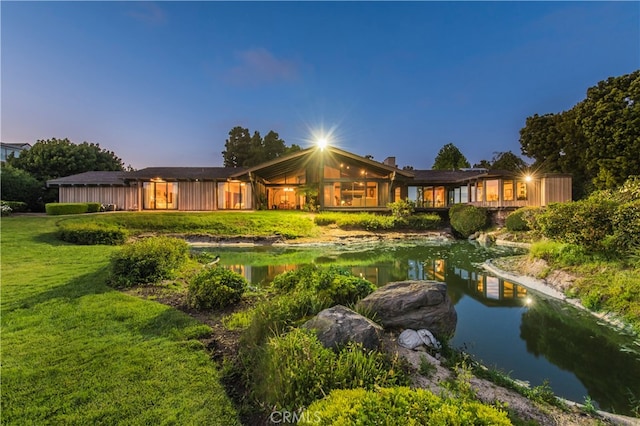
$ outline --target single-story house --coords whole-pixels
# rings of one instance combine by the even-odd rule
[[[116,205],[118,210],[162,210],[195,211],[269,209],[301,209],[311,196],[315,197],[319,210],[354,211],[386,211],[388,203],[402,199],[413,200],[419,210],[447,210],[452,204],[465,203],[497,209],[513,209],[523,206],[543,206],[552,202],[571,201],[571,176],[566,174],[520,175],[514,172],[482,169],[448,170],[401,170],[396,166],[394,156],[379,162],[333,147],[318,148],[313,147],[249,168],[209,167],[153,167],[127,172],[88,172],[47,181],[47,186],[59,188],[59,202],[97,202]]]

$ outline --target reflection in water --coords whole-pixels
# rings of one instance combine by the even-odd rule
[[[527,350],[537,356],[543,356],[554,364],[563,369],[572,371],[588,390],[588,394],[601,405],[617,412],[626,412],[630,401],[640,401],[640,347],[627,346],[623,339],[616,339],[588,318],[584,312],[575,312],[571,315],[567,315],[567,310],[576,310],[552,300],[540,300],[522,315],[522,322],[520,326],[521,336],[525,341]],[[608,373],[603,375],[593,373],[599,371]]]
[[[475,265],[489,258],[512,254],[511,250],[501,251],[481,249],[469,243],[423,244],[361,246],[357,248],[318,249],[234,248],[215,248],[221,256],[221,265],[242,274],[253,286],[266,286],[279,274],[306,264],[339,265],[379,286],[395,281],[410,280],[435,280],[447,283],[449,295],[458,313],[457,329],[451,344],[460,346],[489,366],[494,366],[518,379],[528,381],[535,387],[548,378],[556,394],[581,403],[588,394],[601,408],[631,415],[633,407],[640,399],[640,347],[638,343],[598,324],[595,319],[563,304],[553,303],[515,283],[486,274]]]

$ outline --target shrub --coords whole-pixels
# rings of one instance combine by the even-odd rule
[[[414,212],[415,208],[415,202],[406,199],[403,199],[387,204],[387,207],[391,209],[392,215],[397,218],[405,218],[410,216]]]
[[[62,224],[58,232],[58,239],[75,244],[86,245],[95,245],[99,244],[108,245],[117,245],[122,244],[126,241],[128,234],[126,230],[114,225],[106,225],[91,223],[77,223],[73,224]]]
[[[112,255],[110,260],[111,272],[110,283],[117,287],[130,287],[137,284],[153,284],[165,279],[173,277],[177,269],[181,267],[187,259],[189,248],[186,242],[177,238],[161,237],[153,237],[134,242],[126,245]]]
[[[266,346],[264,353],[256,367],[256,374],[261,375],[254,380],[254,392],[258,400],[271,407],[285,408],[293,410],[301,406],[307,406],[315,400],[323,397],[328,390],[335,355],[332,350],[324,347],[310,331],[301,329],[294,329],[288,334],[271,338]]]
[[[543,212],[537,215],[537,226],[539,230],[545,237],[568,243],[581,245],[590,250],[602,250],[605,238],[613,233],[613,227],[612,218],[616,210],[616,202],[609,200],[601,200],[587,199],[581,201],[565,203],[553,203],[547,206]]]
[[[46,214],[51,215],[58,215],[77,214],[88,213],[88,207],[87,203],[47,203],[45,206]]]
[[[375,288],[374,284],[362,278],[351,275],[342,275],[338,273],[330,272],[330,277],[324,284],[321,280],[317,288],[320,297],[325,297],[333,302],[332,304],[350,305],[355,303],[362,298],[373,292]]]
[[[361,387],[372,389],[377,386],[393,386],[399,383],[409,384],[408,376],[395,360],[391,360],[383,353],[365,350],[359,345],[351,344],[336,353],[322,345],[312,331],[301,329],[295,329],[285,335],[277,336],[270,339],[256,367],[256,374],[260,376],[255,378],[255,394],[261,402],[271,407],[294,409],[305,406],[324,396],[332,389]]]
[[[93,213],[101,211],[102,207],[102,204],[100,203],[90,202],[85,204],[87,204],[87,212],[89,213]]]
[[[18,201],[0,201],[0,204],[8,206],[11,210],[11,212],[25,212],[28,210],[28,206],[26,202]]]
[[[370,293],[375,290],[375,285],[368,281],[362,278],[354,276],[347,270],[339,267],[333,266],[326,268],[319,268],[314,266],[308,265],[293,271],[286,272],[275,277],[273,281],[273,286],[277,289],[283,291],[306,291],[310,290],[329,303],[346,305],[353,304]]]
[[[27,171],[4,164],[0,168],[0,193],[5,200],[20,201],[25,202],[32,211],[42,210],[44,206],[42,200],[44,193],[44,185],[40,182]]]
[[[533,207],[523,207],[516,210],[508,215],[505,222],[506,228],[510,231],[527,231],[531,229],[530,223],[532,218],[537,210],[537,208]]]
[[[12,209],[9,205],[4,203],[5,202],[0,202],[0,215],[3,216],[8,216],[12,213]]]
[[[469,205],[458,205],[451,208],[449,212],[450,222],[453,229],[465,238],[486,227],[488,221],[488,217],[486,209],[476,207]]]
[[[192,279],[189,286],[187,298],[190,306],[197,309],[212,309],[223,308],[227,306],[238,302],[241,298],[248,285],[247,280],[241,275],[233,271],[220,267],[206,268]]]
[[[344,390],[334,390],[325,398],[311,404],[299,424],[304,425],[365,424],[381,424],[464,425],[468,424],[481,425],[512,425],[506,412],[479,402],[440,397],[427,390],[404,387],[392,387],[373,390],[358,389]]]
[[[249,325],[241,337],[241,341],[244,346],[251,346],[262,345],[270,337],[287,331],[292,327],[300,324],[318,313],[322,310],[332,306],[331,302],[325,298],[322,298],[314,291],[305,290],[277,296],[256,306]]]
[[[640,200],[637,200],[625,203],[618,206],[612,218],[612,222],[614,242],[617,252],[621,254],[626,254],[635,247],[640,245]]]

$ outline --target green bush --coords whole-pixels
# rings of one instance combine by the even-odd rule
[[[266,346],[264,353],[255,368],[257,376],[254,381],[254,393],[258,400],[270,407],[296,409],[301,406],[307,406],[315,400],[323,397],[328,390],[335,355],[332,350],[324,347],[310,331],[301,329],[294,329],[289,333],[283,336],[272,337]]]
[[[613,234],[613,224],[612,219],[616,210],[617,205],[616,201],[587,199],[581,201],[565,203],[553,203],[549,205],[538,215],[536,220],[538,229],[545,237],[567,243],[581,245],[590,250],[603,250],[603,244],[607,236]]]
[[[90,202],[85,204],[87,204],[87,212],[89,213],[93,213],[101,211],[102,205],[103,204],[94,202]]]
[[[285,335],[271,338],[265,348],[264,354],[256,365],[254,392],[257,399],[267,406],[292,410],[308,405],[326,395],[331,389],[363,387],[371,389],[377,386],[393,386],[399,384],[409,384],[408,376],[395,360],[390,360],[385,354],[365,350],[360,346],[351,344],[341,350],[338,354],[322,345],[311,331],[302,329],[294,329]]]
[[[116,245],[123,244],[126,240],[128,236],[128,232],[123,228],[113,225],[108,225],[92,223],[73,223],[71,224],[62,224],[58,232],[58,238],[69,243],[84,245]]]
[[[24,212],[28,211],[28,206],[26,202],[18,201],[0,201],[0,203],[9,207],[13,213],[18,212]]]
[[[373,390],[358,389],[344,390],[333,390],[326,398],[318,400],[309,406],[299,424],[304,425],[330,425],[373,424],[392,425],[396,424],[425,425],[512,425],[506,413],[491,406],[485,405],[479,402],[440,397],[427,390],[404,387],[392,387]]]
[[[506,228],[510,231],[527,231],[532,229],[530,225],[532,222],[533,217],[538,209],[534,207],[523,207],[514,211],[507,216],[505,223]]]
[[[241,337],[241,344],[247,347],[263,345],[270,337],[287,331],[293,327],[301,324],[324,309],[333,305],[330,301],[321,297],[314,291],[305,290],[277,296],[256,306],[249,325]]]
[[[408,217],[414,213],[415,207],[415,202],[406,199],[403,199],[387,204],[387,206],[391,211],[392,215],[397,218],[404,218]]]
[[[47,203],[45,206],[46,214],[51,215],[58,215],[77,214],[88,213],[88,207],[86,203]]]
[[[618,206],[612,218],[614,245],[618,253],[625,255],[635,247],[640,246],[640,200],[637,200],[625,203]]]
[[[334,304],[347,305],[354,304],[358,301],[374,291],[376,287],[370,282],[362,278],[351,275],[342,275],[333,271],[329,271],[330,278],[326,280],[321,280],[317,288],[318,293],[320,297],[324,297],[330,300]]]
[[[110,280],[111,284],[117,287],[129,287],[139,284],[153,284],[173,277],[178,269],[184,264],[188,257],[189,247],[185,241],[176,238],[162,237],[153,237],[140,240],[124,246],[112,255],[110,261],[111,273]]]
[[[295,270],[286,272],[275,277],[273,281],[273,287],[281,291],[312,291],[317,294],[319,298],[326,299],[327,303],[349,305],[355,303],[375,290],[375,285],[368,281],[362,278],[354,276],[346,269],[334,266],[330,266],[326,268],[320,268],[310,265]]]
[[[317,279],[318,269],[316,266],[310,265],[305,265],[297,269],[285,272],[274,277],[272,284],[277,290],[288,292],[297,289],[302,289],[315,288]]]
[[[197,309],[216,309],[225,307],[238,302],[241,298],[248,285],[247,280],[241,275],[233,271],[219,267],[215,267],[205,269],[193,278],[190,283],[188,291],[187,299],[190,306]]]
[[[488,215],[486,209],[468,205],[456,205],[450,209],[449,213],[450,221],[452,228],[463,237],[466,238],[474,233],[483,229],[487,226],[488,220]]]

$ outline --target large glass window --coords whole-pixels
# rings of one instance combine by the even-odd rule
[[[379,190],[377,182],[352,181],[354,182],[339,182],[325,185],[325,205],[329,206],[352,207],[372,207],[379,206]]]
[[[434,206],[437,207],[445,207],[446,203],[445,187],[435,187],[434,194]]]
[[[460,203],[468,203],[469,201],[468,192],[468,188],[467,186],[464,186],[460,187]]]
[[[485,182],[486,188],[486,201],[490,202],[494,202],[499,200],[499,181],[497,180],[488,180]]]
[[[143,209],[160,209],[164,210],[169,209],[177,209],[178,185],[176,182],[165,182],[159,181],[157,182],[144,182],[143,187],[144,196],[143,205]]]
[[[483,196],[484,186],[483,188],[483,183],[482,181],[478,181],[476,187],[477,188],[476,195],[476,199],[478,202],[482,202],[484,198]]]
[[[503,182],[503,200],[506,201],[513,201],[514,199],[514,182],[510,180],[508,180]]]
[[[527,198],[527,186],[526,182],[517,182],[517,187],[516,191],[518,200],[526,200]]]
[[[244,182],[225,182],[223,183],[218,183],[218,209],[246,209],[251,208],[251,187]]]

